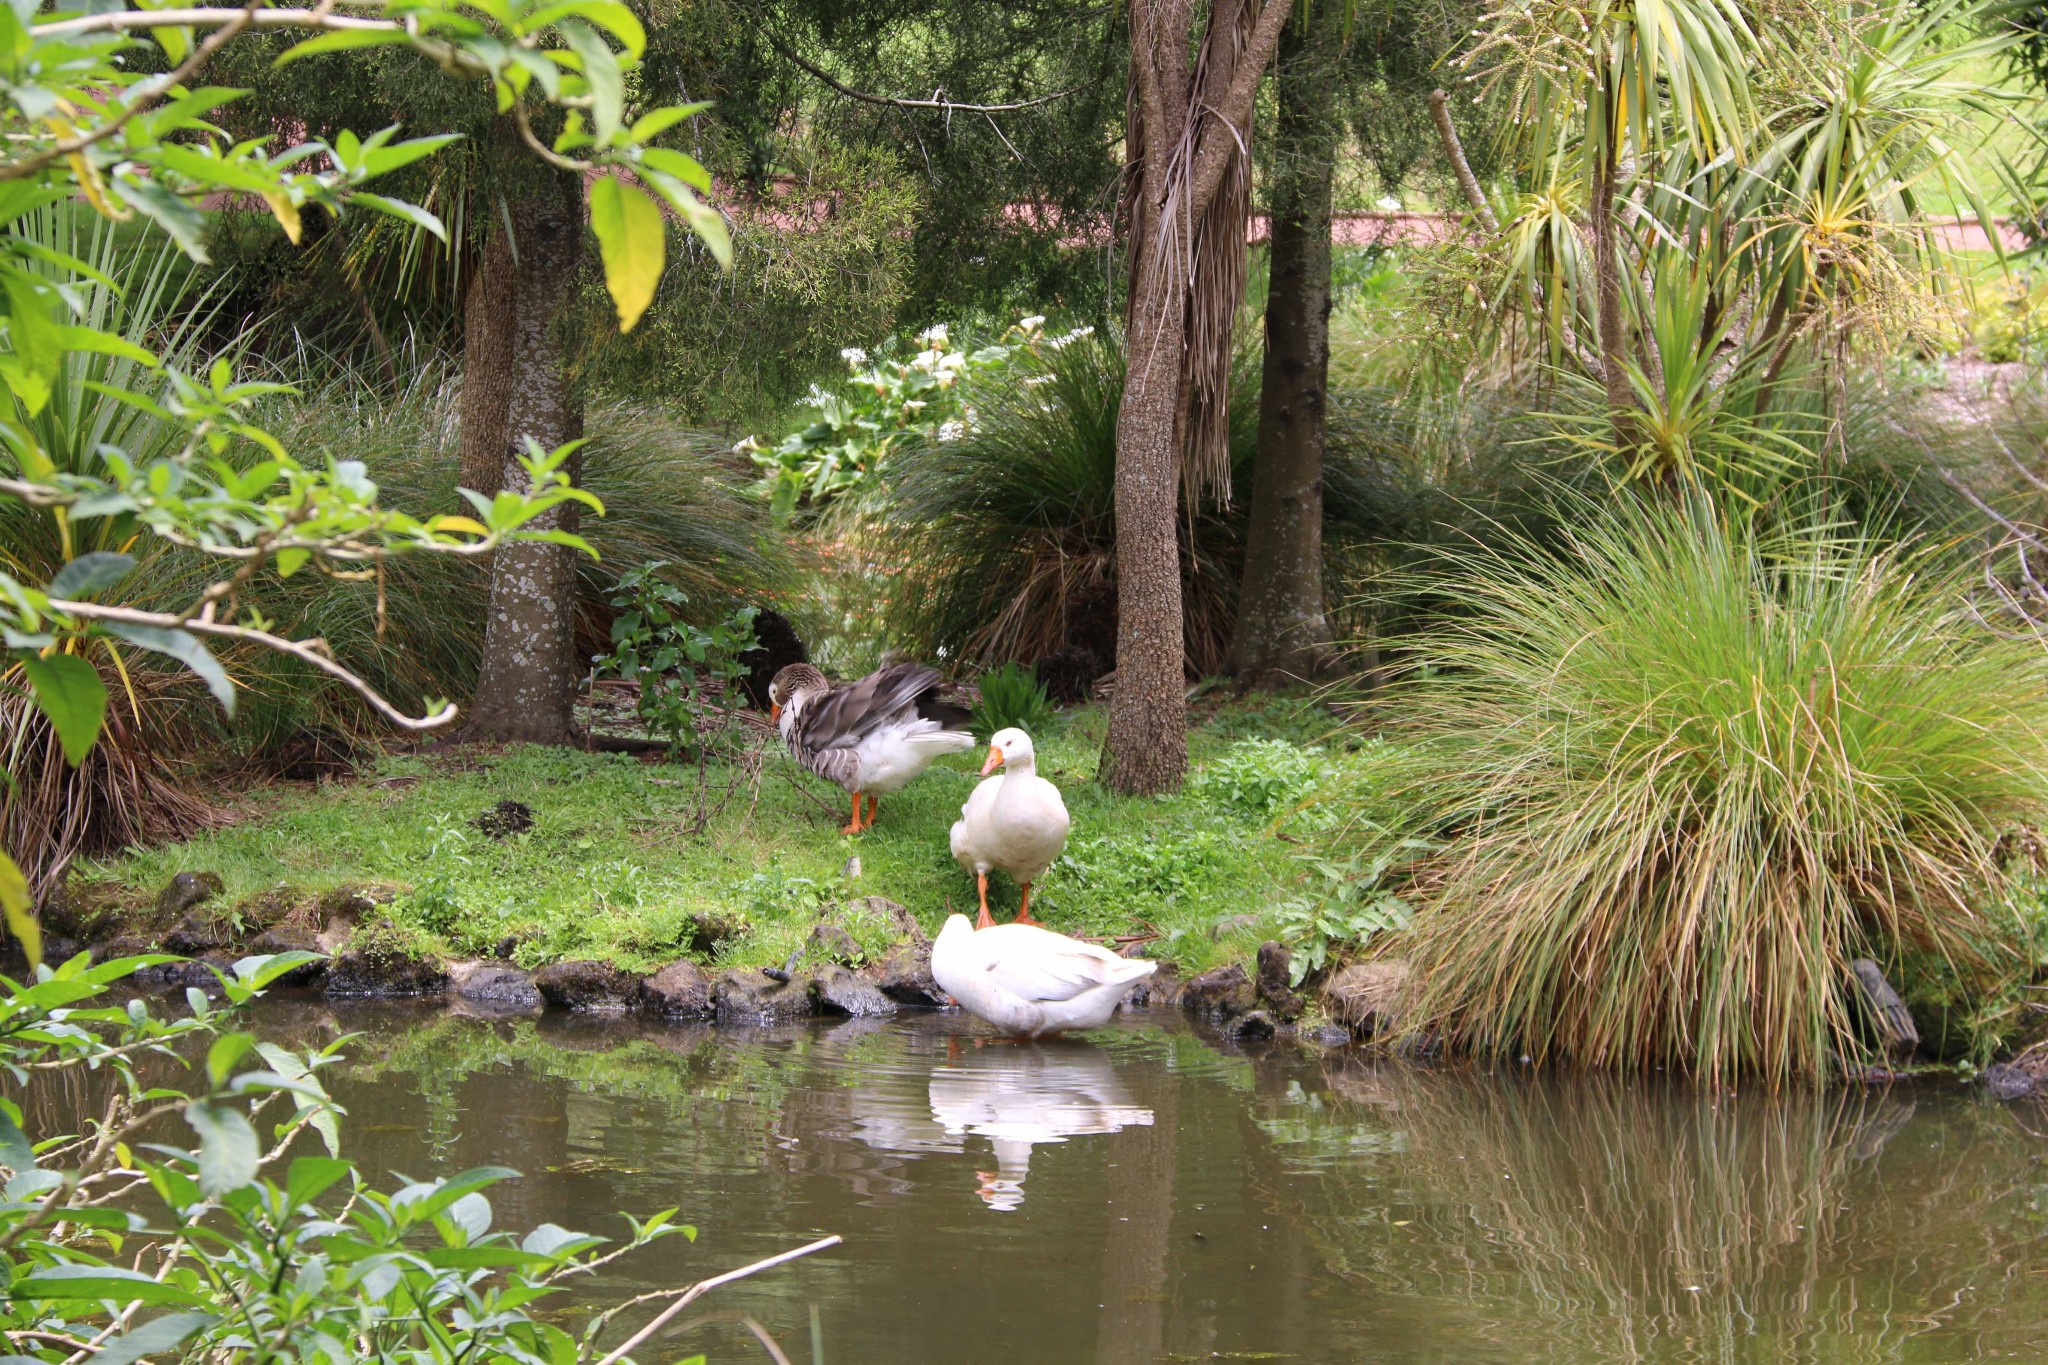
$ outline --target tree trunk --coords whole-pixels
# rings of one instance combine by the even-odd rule
[[[1253,99],[1293,0],[1208,0],[1198,60],[1189,66],[1197,6],[1192,0],[1131,0],[1131,90],[1126,141],[1126,207],[1130,257],[1126,384],[1117,429],[1116,514],[1118,593],[1117,685],[1098,780],[1126,795],[1177,790],[1187,766],[1183,612],[1176,513],[1188,420],[1191,307],[1210,319],[1225,301],[1234,312],[1228,281],[1216,279],[1214,254],[1199,250],[1205,232],[1214,248],[1230,233],[1241,251],[1243,222],[1209,222],[1209,208],[1249,145]],[[1214,328],[1204,328],[1203,355],[1214,359]]]
[[[1278,111],[1271,202],[1270,275],[1257,449],[1238,617],[1232,652],[1233,670],[1241,680],[1264,685],[1313,675],[1329,658],[1332,643],[1325,613],[1322,541],[1324,452],[1331,297],[1331,225],[1336,134],[1335,79],[1297,12],[1282,35],[1278,61]]]
[[[1187,767],[1184,625],[1177,516],[1185,387],[1182,361],[1186,295],[1180,281],[1165,271],[1148,271],[1130,283],[1132,301],[1126,337],[1128,368],[1118,421],[1115,489],[1118,626],[1116,690],[1098,779],[1113,790],[1133,795],[1177,790]]]
[[[482,666],[469,731],[479,737],[564,745],[574,738],[572,712],[578,672],[574,650],[575,568],[570,548],[545,543],[516,542],[495,551]],[[512,211],[518,258],[511,395],[500,467],[504,486],[524,489],[528,477],[517,461],[529,438],[547,451],[581,437],[582,405],[570,388],[558,321],[572,290],[582,247],[582,191],[577,179],[565,176],[520,200]],[[532,529],[575,529],[575,505],[563,505],[527,524]],[[580,477],[580,458],[567,468],[572,481]]]
[[[502,488],[513,375],[515,313],[514,262],[511,244],[501,223],[494,218],[487,231],[483,250],[464,294],[463,382],[460,412],[459,486],[491,497]]]

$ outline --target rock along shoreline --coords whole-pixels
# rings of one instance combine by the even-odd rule
[[[239,958],[298,951],[320,954],[278,983],[338,1000],[409,1002],[499,1017],[533,1016],[550,1010],[740,1027],[774,1027],[819,1017],[881,1017],[905,1010],[952,1007],[930,973],[931,939],[908,908],[874,895],[823,908],[808,942],[784,967],[710,969],[692,957],[681,957],[644,976],[598,960],[562,960],[527,971],[510,960],[518,944],[507,939],[494,957],[453,959],[422,951],[382,915],[402,888],[374,883],[344,886],[316,896],[282,885],[228,907],[220,903],[222,882],[210,872],[184,872],[173,878],[147,907],[124,901],[107,888],[69,884],[42,908],[46,960],[63,961],[85,950],[97,961],[164,952],[182,960],[143,967],[131,980],[142,991],[214,990]],[[1178,1009],[1236,1041],[1290,1036],[1333,1047],[1394,1032],[1408,980],[1402,963],[1360,963],[1332,972],[1317,990],[1321,1008],[1308,1023],[1309,997],[1290,987],[1288,949],[1273,941],[1262,946],[1253,972],[1235,962],[1184,980],[1171,962],[1132,989],[1127,1006]],[[687,949],[707,957],[740,928],[712,915],[696,917]],[[843,921],[854,914],[888,924],[892,939],[880,952],[864,952]]]

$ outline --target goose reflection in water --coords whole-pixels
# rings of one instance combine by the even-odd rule
[[[1012,1211],[1021,1205],[1033,1145],[1066,1141],[1067,1137],[1115,1133],[1126,1127],[1152,1125],[1152,1109],[1133,1104],[1108,1055],[1093,1045],[1075,1043],[1005,1044],[963,1047],[956,1042],[949,1050],[949,1061],[935,1070],[928,1085],[931,1114],[949,1137],[982,1136],[991,1141],[998,1170],[977,1173],[979,1197],[994,1211]]]

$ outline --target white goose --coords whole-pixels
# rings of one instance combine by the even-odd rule
[[[1031,926],[1029,903],[1031,884],[1061,855],[1071,824],[1058,787],[1035,773],[1035,749],[1023,730],[1009,727],[993,734],[988,758],[982,769],[983,778],[962,808],[962,818],[951,827],[951,850],[960,865],[976,874],[980,905],[977,927],[985,929],[993,924],[987,897],[988,874],[995,869],[1010,874],[1022,887],[1022,902],[1015,923]],[[999,766],[1006,772],[990,777]]]
[[[1102,948],[1031,925],[1014,923],[975,930],[963,914],[950,915],[932,947],[930,968],[935,981],[967,1011],[1011,1036],[1037,1037],[1069,1030],[1098,1028],[1106,1023],[1132,985],[1155,972],[1156,962],[1122,958]]]

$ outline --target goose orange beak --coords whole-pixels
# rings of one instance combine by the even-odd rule
[[[782,708],[779,703],[771,703],[770,717],[771,723],[778,723]]]
[[[1001,749],[992,745],[987,758],[981,770],[981,776],[986,777],[990,775],[1005,762]]]

